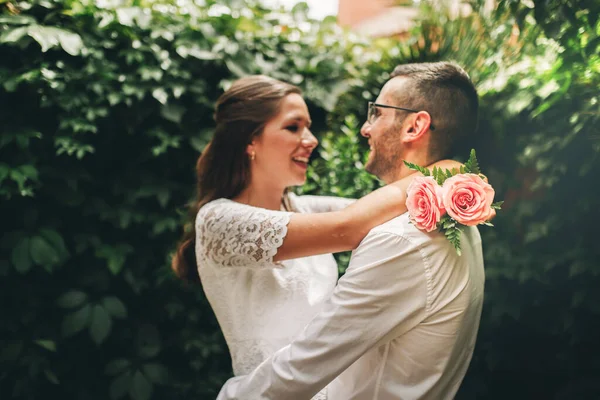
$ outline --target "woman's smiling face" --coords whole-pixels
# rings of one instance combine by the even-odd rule
[[[298,94],[293,93],[286,96],[281,102],[279,112],[265,126],[262,133],[254,139],[248,147],[248,151],[250,155],[254,154],[254,159],[250,162],[252,179],[259,181],[267,181],[279,187],[285,187],[301,185],[305,182],[308,162],[312,152],[319,142],[310,130],[311,121],[307,106],[302,97]]]

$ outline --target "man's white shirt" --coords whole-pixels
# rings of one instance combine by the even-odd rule
[[[409,223],[408,215],[404,214],[372,230],[353,253],[347,270],[321,311],[295,340],[275,353],[250,374],[229,379],[220,392],[218,400],[235,399],[254,400],[309,399],[327,385],[327,400],[453,399],[469,365],[475,344],[483,302],[484,275],[481,239],[477,228],[465,228],[461,238],[462,255],[458,256],[443,234],[422,232]]]

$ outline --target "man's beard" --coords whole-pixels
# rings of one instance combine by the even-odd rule
[[[385,154],[380,154],[376,149],[373,159],[365,165],[365,170],[383,180],[397,165],[397,155],[392,152]]]
[[[401,158],[402,150],[400,142],[397,138],[399,127],[397,126],[393,126],[381,135],[379,144],[375,143],[372,152],[372,159],[368,161],[365,167],[365,170],[383,180],[399,167],[398,163]]]

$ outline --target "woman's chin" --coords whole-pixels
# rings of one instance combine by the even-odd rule
[[[301,186],[305,184],[307,179],[305,175],[304,177],[301,178],[299,177],[289,182],[291,183],[287,186]]]

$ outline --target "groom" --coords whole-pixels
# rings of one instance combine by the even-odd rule
[[[373,229],[354,252],[346,272],[322,310],[293,342],[274,354],[249,375],[230,379],[221,390],[218,399],[308,400],[327,385],[327,400],[453,399],[467,370],[474,348],[483,302],[484,276],[481,239],[475,227],[466,228],[461,237],[462,256],[458,256],[443,234],[418,231],[405,214]],[[457,140],[475,133],[479,102],[475,88],[464,70],[451,62],[398,65],[374,104],[369,102],[368,117],[360,132],[368,139],[371,151],[365,169],[388,183],[412,173],[403,165],[403,159],[419,165],[428,165],[449,155],[449,150]]]

